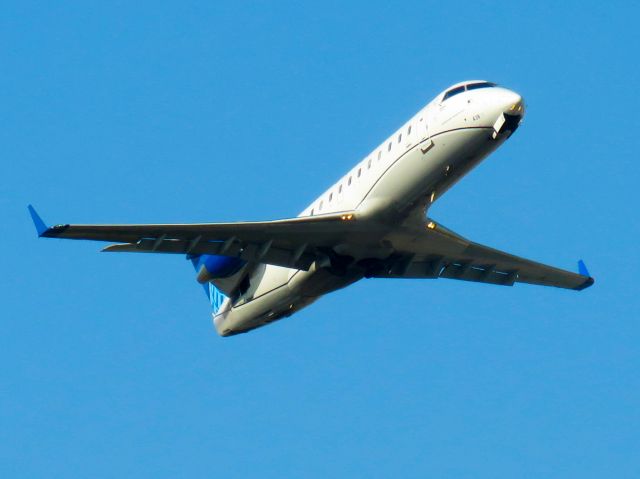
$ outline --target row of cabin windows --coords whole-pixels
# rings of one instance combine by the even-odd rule
[[[403,132],[399,133],[397,139],[397,143],[400,144],[402,139],[402,133]],[[407,135],[408,137],[411,133],[412,129],[412,125],[409,125],[407,131]],[[393,142],[391,140],[388,144],[388,150],[390,153],[392,146]],[[381,152],[378,152],[378,160],[380,160],[381,154]]]
[[[367,164],[367,169],[370,169],[372,164],[372,158],[369,158]],[[380,161],[382,153],[382,150],[378,150],[377,160]],[[321,211],[323,207],[323,200],[321,200],[318,207],[318,211]],[[362,171],[362,167],[358,168],[357,177],[361,177]],[[407,132],[408,137],[411,133],[412,129],[412,125],[409,125]],[[338,190],[338,194],[342,194],[343,187],[340,183]],[[349,176],[347,183],[349,187],[352,183],[352,176]],[[333,198],[333,192],[331,192],[328,199],[328,202],[331,202]],[[402,133],[400,133],[397,140],[398,144],[401,143]],[[393,142],[389,142],[388,146],[388,150],[390,153],[392,146]],[[314,210],[312,207],[310,215],[314,215]]]

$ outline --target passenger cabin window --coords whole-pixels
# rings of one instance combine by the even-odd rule
[[[388,151],[391,151],[392,143],[393,142],[389,142],[388,147]]]
[[[361,168],[359,168],[358,171],[357,176],[360,177],[361,175]]]
[[[321,211],[323,206],[323,201],[321,201],[319,205],[319,211]]]
[[[371,157],[368,161],[368,163],[367,168],[370,169],[371,167],[372,162]]]
[[[411,133],[412,128],[411,124],[408,128],[407,135],[410,135]]]
[[[352,181],[352,177],[350,176],[348,180],[348,185],[351,185]]]
[[[314,211],[313,207],[310,212],[310,215],[313,216],[314,212]]]
[[[378,158],[378,162],[381,158],[381,151],[379,151],[378,153],[377,160]]]
[[[342,193],[342,184],[340,184],[339,187],[338,192],[339,194]]]
[[[333,193],[330,193],[329,198],[329,202],[331,202],[333,197]]]
[[[398,136],[398,143],[402,142],[401,141],[402,136],[401,132]]]

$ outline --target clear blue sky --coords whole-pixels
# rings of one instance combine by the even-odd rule
[[[231,3],[225,6],[184,2],[34,2],[4,2],[0,18],[1,214],[0,477],[196,477],[255,478],[308,477],[566,478],[637,477],[640,472],[640,292],[638,288],[639,81],[639,8],[632,2],[413,2]],[[211,325],[208,305],[190,264],[180,256],[99,254],[99,243],[37,240],[25,206],[33,202],[47,222],[180,222],[254,220],[293,216],[435,95],[453,82],[479,77],[520,91],[529,105],[524,125],[504,146],[454,188],[431,210],[434,218],[464,235],[510,252],[571,269],[583,257],[598,282],[583,293],[525,286],[505,288],[451,281],[368,280],[327,297],[292,318],[240,337],[220,339]]]

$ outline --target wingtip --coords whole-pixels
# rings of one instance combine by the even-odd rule
[[[579,286],[575,289],[579,291],[587,288],[593,285],[595,281],[591,276],[585,263],[582,259],[578,261],[578,266],[579,274],[588,278]]]
[[[47,226],[31,204],[29,204],[28,207],[29,212],[37,232],[38,237],[42,237],[49,228]]]
[[[588,277],[586,281],[574,289],[578,291],[580,291],[592,286],[595,282],[594,278],[590,277]]]

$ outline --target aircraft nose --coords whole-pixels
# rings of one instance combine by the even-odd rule
[[[492,137],[496,139],[503,134],[510,135],[515,132],[520,124],[525,113],[525,106],[523,98],[518,94],[510,90],[504,89],[500,94],[499,101],[495,103],[498,108],[498,115],[493,127],[494,131]]]
[[[501,102],[502,106],[502,112],[508,115],[523,117],[525,113],[525,104],[522,96],[512,91],[508,90],[503,93],[503,97],[504,96]]]

